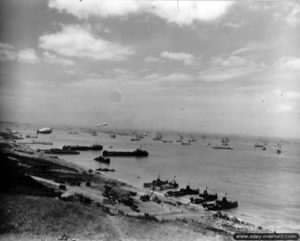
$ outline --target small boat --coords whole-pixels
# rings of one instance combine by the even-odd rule
[[[116,138],[116,135],[114,134],[110,134],[111,139],[112,138]]]
[[[140,141],[142,139],[140,137],[136,136],[136,137],[129,139],[132,141]]]
[[[191,145],[191,142],[181,142],[181,145]]]
[[[253,146],[256,148],[263,148],[264,146],[264,144],[258,142],[259,143],[257,143]]]
[[[31,135],[27,135],[24,137],[29,138],[35,138],[35,139],[39,137]]]
[[[99,156],[99,157],[94,158],[94,160],[100,162],[109,164],[110,162],[110,158],[107,158],[103,156]]]

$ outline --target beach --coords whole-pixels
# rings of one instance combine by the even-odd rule
[[[118,239],[123,240],[141,240],[145,239],[158,240],[180,240],[183,236],[185,240],[206,240],[210,239],[215,240],[232,240],[232,235],[236,232],[248,231],[258,232],[267,231],[263,228],[256,224],[252,224],[222,212],[217,215],[216,212],[204,211],[201,206],[191,204],[184,198],[167,198],[159,192],[154,193],[162,202],[159,204],[151,200],[148,202],[143,202],[139,199],[142,195],[149,194],[151,190],[127,183],[122,180],[111,177],[107,174],[97,173],[93,170],[62,159],[30,148],[27,144],[17,144],[10,141],[12,140],[5,140],[2,144],[2,152],[5,157],[16,162],[20,167],[26,167],[23,171],[33,180],[51,189],[56,194],[52,198],[46,197],[57,203],[76,203],[73,205],[79,205],[88,206],[88,210],[102,210],[118,230]],[[147,228],[148,231],[133,234],[129,231],[132,227],[128,224],[134,219],[142,229],[150,224],[156,228]],[[112,200],[104,195],[105,185],[110,185],[117,196],[116,200]],[[2,196],[6,202],[22,206],[18,202],[19,198],[10,195]],[[91,236],[76,236],[78,240],[94,240],[100,233],[93,230]],[[50,235],[62,235],[65,230],[63,222],[61,227],[57,227],[57,232],[50,232]],[[37,235],[28,228],[27,234],[33,235],[33,238],[39,239],[40,235],[46,235],[42,232]],[[131,197],[133,205],[128,203],[128,193],[137,193]],[[12,240],[19,240],[23,236],[12,235]],[[24,234],[22,227],[15,226],[15,229]],[[22,193],[18,195],[25,195],[25,199],[31,199],[30,195]],[[13,214],[6,213],[6,215],[11,215],[8,220],[14,220]],[[170,230],[170,233],[174,236],[168,237],[166,230]],[[46,202],[44,197],[40,200],[35,198],[36,201]],[[35,209],[31,206],[27,211],[31,212]],[[2,237],[7,238],[9,233]],[[103,238],[103,240],[109,240],[109,238]]]

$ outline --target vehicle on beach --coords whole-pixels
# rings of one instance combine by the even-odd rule
[[[110,158],[107,158],[103,156],[99,156],[99,157],[94,158],[94,160],[100,162],[109,164],[110,162]]]
[[[223,197],[222,200],[218,200],[214,202],[210,203],[203,203],[202,206],[207,210],[215,211],[224,210],[230,209],[238,207],[238,202],[236,201],[228,201],[226,197]]]
[[[124,157],[148,157],[149,153],[148,152],[138,148],[134,151],[110,151],[104,150],[102,154],[104,156],[108,156],[117,157],[115,156]]]

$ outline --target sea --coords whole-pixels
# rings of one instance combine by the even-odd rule
[[[37,139],[33,140],[52,142],[54,145],[30,145],[34,149],[60,148],[64,145],[88,145],[99,144],[103,145],[105,150],[123,150],[130,151],[140,148],[149,152],[149,157],[145,158],[123,157],[113,157],[109,166],[117,171],[105,174],[141,188],[144,182],[149,182],[158,177],[170,180],[174,179],[183,187],[189,185],[193,188],[200,188],[201,193],[206,187],[210,193],[218,193],[219,198],[225,196],[230,200],[238,201],[238,208],[226,211],[228,215],[235,216],[240,219],[277,232],[295,232],[300,233],[300,140],[294,139],[270,138],[247,136],[227,136],[229,140],[228,144],[234,150],[219,150],[210,147],[221,144],[222,135],[216,135],[193,133],[181,133],[186,140],[190,139],[192,134],[197,140],[188,145],[182,145],[176,141],[179,137],[177,132],[162,132],[163,139],[173,141],[173,143],[165,143],[153,140],[157,133],[154,131],[146,132],[144,137],[139,141],[132,141],[136,133],[128,130],[103,130],[107,127],[96,128],[59,126],[55,128],[51,134],[47,135],[39,134]],[[63,159],[93,170],[100,167],[107,167],[106,164],[101,164],[93,159],[101,154],[99,151],[86,151],[76,155],[57,155]],[[2,123],[1,129],[9,128],[23,136],[34,135],[37,129],[44,126],[28,124]],[[254,147],[256,142],[267,142],[266,150]],[[281,144],[281,153],[277,155],[275,145]],[[32,139],[25,138],[22,142],[30,142]],[[111,137],[110,133],[116,133],[116,138]],[[91,131],[96,131],[97,135],[93,135]],[[140,135],[145,133],[139,130]]]

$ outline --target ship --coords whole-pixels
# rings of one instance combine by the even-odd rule
[[[233,150],[233,148],[229,146],[223,146],[215,145],[217,146],[213,146],[210,148],[216,149],[229,150]]]
[[[164,195],[167,197],[178,197],[188,195],[198,195],[199,193],[199,189],[191,189],[189,185],[187,185],[186,188],[183,188],[178,191],[169,191]]]
[[[94,160],[100,162],[109,164],[110,162],[110,158],[107,158],[103,156],[99,156],[99,157],[94,158]]]
[[[160,175],[156,180],[152,180],[154,181],[148,183],[144,183],[144,188],[159,188],[161,190],[173,189],[177,189],[179,185],[178,184],[175,180],[171,181],[166,180],[164,181],[160,179]]]
[[[80,152],[73,150],[67,150],[56,148],[52,148],[54,149],[45,150],[44,153],[49,154],[74,154],[72,155],[76,154],[80,154]]]
[[[173,141],[171,140],[164,140],[161,142],[166,143],[173,143]]]
[[[73,146],[69,145],[64,145],[62,149],[67,150],[85,151],[99,151],[97,150],[101,151],[103,148],[103,146],[101,145],[84,146],[76,145]]]
[[[110,151],[104,150],[102,154],[103,154],[103,156],[121,157],[148,157],[149,153],[146,151],[138,148],[134,151]]]
[[[191,145],[191,142],[181,142],[181,145]]]
[[[179,139],[176,140],[177,144],[178,143],[182,142],[184,138],[182,137],[184,136],[177,134],[179,135]]]
[[[258,142],[259,143],[257,143],[253,146],[256,148],[263,148],[264,146],[264,144]]]
[[[215,194],[210,194],[206,191],[208,190],[204,190],[202,194],[201,192],[199,195],[199,198],[190,198],[190,201],[195,204],[201,204],[206,202],[213,201],[218,199],[218,197],[217,193]]]
[[[155,141],[161,141],[163,137],[162,134],[158,133],[157,133],[155,138],[152,139]]]
[[[236,201],[228,201],[226,197],[223,197],[222,200],[217,200],[216,202],[208,203],[203,203],[202,206],[207,210],[217,211],[221,210],[225,210],[234,208],[238,207],[238,202]]]
[[[156,186],[160,186],[168,183],[168,180],[163,181],[163,180],[160,179],[160,175],[156,180],[154,180],[151,182],[146,183],[142,184],[144,185],[144,188],[152,188]]]
[[[214,149],[229,150],[233,150],[233,148],[228,145],[229,139],[228,137],[222,137],[221,141],[222,145],[218,145],[212,146],[210,147]]]

